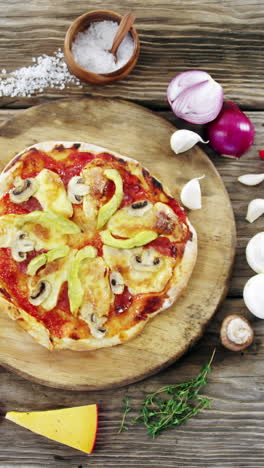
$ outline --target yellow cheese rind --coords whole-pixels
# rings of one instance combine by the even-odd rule
[[[98,415],[97,404],[55,410],[32,412],[8,412],[5,418],[40,435],[82,451],[88,454],[92,452],[95,443],[97,428],[97,423]]]

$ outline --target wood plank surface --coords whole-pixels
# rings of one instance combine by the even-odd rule
[[[241,300],[226,300],[202,341],[185,357],[165,371],[144,381],[115,391],[93,392],[74,392],[46,388],[25,380],[1,369],[0,401],[4,402],[5,409],[32,410],[53,408],[77,404],[99,403],[100,413],[98,439],[94,453],[89,457],[80,455],[74,450],[49,441],[15,426],[10,422],[4,420],[0,426],[1,436],[0,466],[7,467],[85,467],[133,468],[137,466],[141,468],[161,467],[176,468],[224,468],[263,468],[264,451],[263,442],[263,419],[264,415],[263,400],[264,381],[263,372],[263,323],[259,320],[254,323],[256,337],[253,346],[243,353],[232,353],[218,346],[219,325],[223,317],[231,312],[241,312],[245,308]],[[205,363],[215,345],[217,348],[216,356],[209,382],[202,393],[212,398],[212,408],[191,420],[184,426],[164,433],[154,441],[147,435],[144,427],[140,425],[133,426],[127,431],[117,435],[122,413],[121,402],[125,395],[130,396],[133,409],[131,417],[136,416],[141,402],[145,395],[165,385],[180,382],[197,374],[201,365]]]
[[[255,128],[255,140],[253,145],[249,151],[239,160],[229,158],[225,158],[216,154],[207,146],[201,146],[209,155],[220,174],[227,189],[233,208],[236,221],[237,235],[237,244],[235,262],[228,293],[229,297],[241,297],[243,288],[246,281],[251,275],[251,270],[245,260],[245,248],[249,239],[257,232],[263,230],[263,218],[260,218],[251,224],[245,221],[247,206],[252,199],[261,197],[263,189],[261,185],[251,187],[240,184],[237,180],[238,176],[248,173],[257,173],[264,172],[264,162],[258,157],[258,150],[264,148],[263,130],[264,122],[264,112],[247,112],[247,114],[254,124]],[[0,124],[5,122],[7,119],[21,114],[23,110],[2,109],[0,112]],[[158,114],[167,119],[179,128],[184,125],[169,110]],[[188,125],[183,126],[188,127]]]
[[[82,467],[109,468],[118,466],[122,468],[133,468],[137,466],[144,468],[158,468],[162,466],[170,468],[224,468],[263,468],[264,458],[263,435],[263,423],[264,411],[263,402],[264,380],[263,364],[264,352],[263,337],[264,333],[263,322],[254,318],[247,312],[241,296],[243,285],[252,274],[245,261],[244,248],[249,238],[263,228],[263,217],[251,225],[243,219],[244,211],[248,200],[259,194],[262,187],[245,187],[239,184],[234,184],[234,179],[239,175],[249,172],[263,172],[263,162],[258,158],[257,149],[261,149],[264,117],[264,112],[248,112],[256,128],[256,141],[251,150],[238,161],[212,155],[212,159],[221,174],[229,192],[237,221],[238,239],[237,260],[235,264],[229,295],[211,323],[207,333],[189,354],[166,370],[139,383],[115,391],[85,392],[74,392],[46,388],[28,381],[0,368],[0,400],[4,409],[31,410],[54,408],[70,405],[98,402],[100,406],[100,418],[98,440],[94,454],[88,458],[71,449],[51,442],[15,426],[11,422],[3,421],[0,426],[1,436],[0,467],[65,467],[73,468]],[[209,378],[209,384],[202,392],[213,399],[212,409],[202,413],[182,427],[165,433],[154,441],[147,435],[143,426],[137,425],[118,436],[117,432],[122,415],[122,400],[125,395],[130,396],[134,410],[130,416],[136,415],[144,396],[162,386],[182,381],[197,374],[201,365],[205,363],[215,345],[217,350],[213,371]],[[231,313],[242,313],[253,322],[256,337],[253,345],[243,353],[232,353],[219,346],[219,329],[222,318]],[[22,111],[2,110],[0,114],[0,120],[4,121],[6,116],[17,115]],[[170,112],[160,114],[179,125]]]
[[[190,353],[166,370],[141,382],[118,390],[87,393],[50,389],[28,381],[0,368],[0,401],[5,409],[30,410],[98,402],[100,406],[98,442],[92,456],[83,456],[72,449],[56,444],[24,430],[5,420],[0,423],[0,467],[83,468],[135,468],[264,468],[263,426],[264,408],[263,402],[264,382],[264,333],[263,322],[252,317],[247,311],[241,297],[244,284],[253,273],[246,263],[244,250],[249,238],[257,232],[264,230],[263,217],[251,225],[244,220],[247,204],[251,199],[263,196],[263,184],[256,187],[245,187],[235,181],[239,175],[252,172],[264,172],[264,162],[258,158],[257,149],[264,149],[264,112],[247,112],[256,127],[256,141],[251,150],[238,161],[224,159],[209,151],[209,155],[222,176],[232,202],[237,225],[238,242],[236,258],[228,297],[212,321],[206,334]],[[63,45],[64,35],[71,22],[85,11],[98,8],[109,8],[122,13],[132,10],[137,15],[136,25],[141,41],[141,53],[137,67],[126,80],[104,87],[85,85],[83,89],[73,86],[66,90],[48,89],[30,98],[16,98],[0,97],[0,124],[22,108],[53,99],[87,94],[123,98],[165,111],[160,114],[176,124],[180,124],[168,110],[166,99],[166,88],[171,78],[181,70],[200,68],[207,71],[224,86],[226,98],[234,100],[246,110],[264,110],[264,83],[263,79],[264,59],[263,0],[190,0],[185,3],[179,0],[125,0],[121,2],[109,0],[81,0],[77,2],[72,0],[0,0],[1,13],[0,18],[0,74],[3,67],[9,71],[32,64],[32,57],[45,53],[51,54]],[[126,395],[131,395],[134,417],[144,396],[164,385],[182,381],[197,374],[201,365],[205,363],[216,344],[217,350],[214,367],[203,393],[213,398],[212,409],[201,414],[179,428],[165,433],[153,442],[142,426],[135,426],[118,436],[117,431],[122,415],[121,400]],[[231,313],[242,313],[252,320],[256,335],[253,345],[243,353],[232,353],[219,346],[219,329],[222,318]]]
[[[123,98],[152,105],[167,106],[166,89],[169,82],[175,74],[188,69],[204,69],[223,85],[227,98],[235,101],[245,107],[263,109],[264,32],[263,28],[264,8],[262,0],[235,0],[231,2],[226,0],[189,0],[187,4],[176,0],[149,0],[145,3],[141,0],[126,0],[121,3],[116,1],[106,0],[102,4],[101,0],[79,0],[78,2],[70,0],[30,0],[26,2],[13,0],[0,0],[1,15],[0,20],[1,33],[0,44],[0,58],[1,68],[10,71],[32,64],[32,58],[44,54],[51,54],[60,47],[62,48],[66,31],[72,21],[81,14],[92,9],[111,9],[122,14],[130,10],[136,14],[136,25],[141,41],[141,52],[137,66],[128,78],[114,84],[103,87],[88,84],[81,88],[74,86],[64,90],[48,89],[31,98],[1,98],[1,106],[19,107],[43,102],[45,98],[55,98],[69,96],[79,96],[84,93]]]
[[[169,144],[170,138],[175,129],[168,121],[142,107],[129,102],[115,99],[95,98],[57,100],[56,101],[30,108],[0,127],[0,169],[4,168],[11,158],[25,148],[40,141],[54,140],[61,141],[84,141],[101,146],[136,159],[164,184],[172,195],[177,197],[182,187],[188,180],[201,175],[205,175],[204,186],[203,209],[190,212],[188,216],[198,235],[198,254],[196,264],[187,289],[170,309],[151,320],[140,335],[122,346],[79,353],[68,351],[63,351],[51,353],[39,345],[4,314],[0,314],[0,362],[22,375],[29,375],[34,381],[56,387],[77,390],[90,390],[118,387],[141,379],[158,371],[177,359],[201,336],[205,327],[226,294],[235,251],[236,237],[233,213],[229,199],[220,177],[207,155],[198,147],[192,148],[179,158],[175,158]],[[178,282],[176,287],[180,290],[185,287]],[[3,341],[7,332],[10,342]],[[183,275],[186,267],[182,264],[181,271]],[[65,361],[67,361],[67,370],[65,373]],[[201,308],[201,302],[207,306]],[[216,214],[215,205],[219,208]],[[81,122],[77,119],[82,116]]]

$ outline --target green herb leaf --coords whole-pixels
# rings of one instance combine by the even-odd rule
[[[199,374],[194,378],[186,382],[178,384],[166,386],[159,389],[154,393],[147,395],[141,406],[140,413],[131,423],[142,422],[146,427],[149,434],[154,438],[159,435],[162,431],[181,424],[199,413],[204,409],[210,407],[210,400],[202,396],[198,396],[200,389],[207,384],[207,376],[211,369],[211,365],[215,354],[214,350],[208,364],[203,366]],[[125,424],[126,415],[131,409],[128,401],[128,397],[124,398],[124,413],[119,432],[127,428]]]
[[[129,399],[130,398],[126,395],[123,400],[123,405],[124,411],[121,423],[119,428],[118,433],[120,433],[123,431],[128,429],[128,428],[125,424],[126,417],[127,415],[131,410]]]

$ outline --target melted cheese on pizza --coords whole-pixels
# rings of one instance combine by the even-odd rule
[[[18,233],[23,232],[27,234],[29,239],[34,243],[34,249],[37,251],[42,249],[47,250],[53,249],[60,245],[64,245],[67,243],[68,235],[61,232],[57,227],[56,223],[47,225],[42,223],[34,222],[27,222],[21,226],[16,224],[19,219],[19,215],[11,215],[0,217],[0,247],[7,247],[11,248],[14,243]]]
[[[82,170],[81,175],[83,182],[88,188],[88,194],[83,197],[82,209],[80,210],[76,209],[74,215],[74,221],[88,234],[89,238],[93,238],[97,231],[97,221],[98,213],[101,203],[101,199],[103,195],[103,191],[107,180],[103,173],[103,169],[100,167],[90,167],[89,165]]]
[[[133,204],[118,210],[109,221],[107,226],[113,235],[124,237],[132,237],[144,230],[154,230],[163,235],[171,235],[171,239],[178,241],[185,235],[182,229],[179,225],[178,219],[176,215],[170,207],[164,203],[158,202],[154,206],[151,202],[143,201],[148,204],[142,208],[133,208]],[[139,204],[140,202],[134,204],[135,205]]]
[[[107,319],[113,299],[113,295],[111,291],[108,274],[108,268],[103,258],[97,258],[90,262],[84,262],[81,268],[80,275],[81,281],[84,291],[84,299],[80,311],[80,318],[84,320],[88,324],[93,336],[100,337],[100,331],[98,334],[98,328],[103,327],[103,326]]]
[[[47,169],[43,169],[36,177],[35,179],[37,183],[37,190],[34,196],[40,203],[44,211],[45,210],[50,210],[56,213],[58,213],[68,218],[72,216],[73,212],[72,204],[69,200],[63,183],[59,175],[52,171]]]
[[[35,286],[41,281],[47,281],[50,286],[51,290],[50,294],[47,298],[41,305],[46,310],[51,310],[55,308],[57,304],[60,291],[63,283],[67,281],[69,268],[75,252],[73,250],[69,255],[65,257],[52,262],[42,269],[39,273],[29,280],[29,285],[30,289],[34,289]]]
[[[155,224],[155,220],[156,218],[154,210],[153,205],[149,203],[149,209],[143,214],[137,214],[137,210],[133,210],[133,208],[128,207],[122,208],[115,213],[109,221],[107,227],[111,232],[114,235],[126,238],[132,237],[134,236],[143,230],[152,230]],[[135,211],[135,213],[132,212]]]
[[[68,337],[75,339],[94,337],[98,339],[135,325],[141,314],[150,313],[162,307],[166,289],[184,250],[184,243],[189,231],[184,216],[176,203],[173,209],[169,206],[169,199],[163,191],[161,185],[137,164],[120,160],[108,154],[78,153],[77,148],[65,149],[60,145],[52,152],[39,152],[35,149],[27,152],[3,178],[0,183],[3,197],[0,201],[1,213],[6,214],[0,217],[0,248],[7,249],[6,259],[10,262],[9,269],[21,291],[14,299],[20,307],[32,315],[49,329],[52,337]],[[136,248],[114,248],[103,244],[98,227],[98,215],[100,208],[108,204],[112,210],[103,227],[116,242],[121,238],[131,240],[141,233],[153,231],[157,238],[149,244],[149,240],[134,245],[144,245]],[[42,263],[33,276],[26,275],[28,262],[40,250],[47,252],[67,244],[70,250],[64,257]],[[8,199],[15,178],[35,180],[36,189],[30,199],[16,205],[14,199]],[[114,169],[122,180],[123,189],[121,202],[114,204],[116,185],[105,176],[105,168]],[[69,183],[78,179],[86,186],[84,193],[78,192],[79,199],[69,198]],[[20,235],[26,239],[22,263],[13,256],[14,244]],[[42,302],[34,303],[34,293],[42,283],[48,284],[48,294]],[[81,249],[85,250],[95,248],[97,257],[93,258],[82,257],[75,271],[74,266]],[[71,293],[78,281],[79,300],[73,311]],[[0,270],[0,285],[5,287],[5,275]],[[35,219],[26,216],[32,213],[37,213]],[[33,208],[37,200],[42,208]],[[150,302],[152,292],[157,300]],[[46,213],[53,221],[45,221]],[[23,307],[27,298],[30,307]],[[77,282],[70,283],[73,276]],[[183,243],[176,247],[175,242]],[[16,293],[14,287],[11,292]]]
[[[127,285],[131,294],[140,294],[163,291],[172,274],[172,270],[175,263],[175,259],[158,254],[154,249],[148,249],[153,257],[159,259],[159,264],[155,265],[154,264],[152,270],[146,266],[146,269],[139,270],[136,264],[137,262],[137,258],[140,258],[145,249],[141,248],[127,249],[119,249],[107,246],[103,246],[103,251],[104,257],[107,264],[111,270],[120,272],[124,279],[125,285]]]

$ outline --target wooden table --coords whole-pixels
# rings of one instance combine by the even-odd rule
[[[0,400],[7,409],[36,410],[97,402],[101,408],[97,446],[92,456],[86,457],[74,450],[49,441],[3,420],[0,426],[0,467],[7,467],[125,467],[156,468],[160,467],[193,468],[199,467],[260,468],[264,466],[263,420],[264,406],[263,324],[261,320],[253,320],[243,303],[242,292],[246,280],[253,275],[245,260],[245,247],[251,236],[264,229],[263,216],[251,225],[244,220],[249,200],[262,196],[263,186],[245,187],[237,182],[237,177],[245,173],[264,172],[264,162],[259,159],[257,150],[264,149],[264,89],[263,72],[264,68],[263,23],[264,9],[262,0],[235,0],[231,2],[211,0],[190,0],[184,3],[177,0],[127,0],[121,3],[116,1],[62,0],[0,0],[1,16],[0,59],[1,67],[9,71],[31,64],[32,57],[44,53],[51,54],[62,45],[66,29],[72,20],[89,9],[109,8],[123,13],[133,9],[137,18],[136,25],[140,36],[142,49],[137,67],[126,80],[106,87],[85,86],[81,89],[74,87],[65,90],[49,89],[30,98],[0,97],[0,118],[2,122],[22,112],[24,108],[51,100],[69,96],[94,95],[120,97],[145,105],[178,125],[176,118],[168,110],[165,93],[168,82],[177,72],[199,68],[210,72],[224,87],[226,99],[236,101],[255,124],[256,134],[255,143],[249,152],[239,161],[223,158],[208,150],[209,155],[222,176],[233,205],[237,227],[237,252],[228,295],[221,308],[216,314],[203,338],[186,356],[166,370],[139,383],[117,390],[92,393],[57,390],[34,384],[0,368]],[[209,383],[203,392],[213,399],[212,409],[204,412],[180,428],[164,433],[153,442],[141,425],[133,426],[129,431],[117,434],[122,412],[122,400],[125,395],[131,396],[134,415],[146,393],[152,392],[162,386],[182,381],[197,374],[201,365],[206,362],[214,346],[218,347]],[[242,313],[254,321],[255,337],[253,345],[243,353],[233,353],[223,349],[219,343],[219,328],[223,317],[231,313]]]

